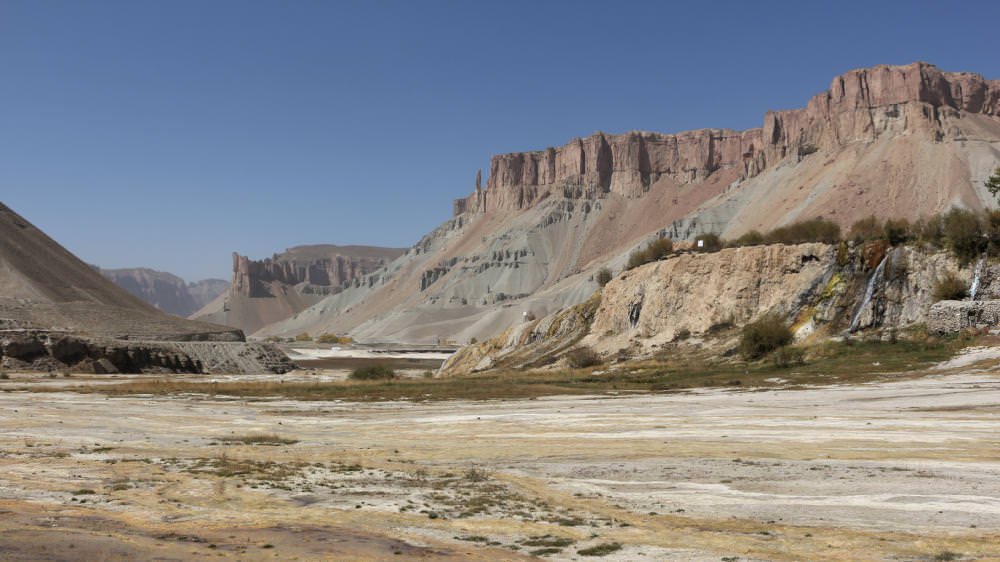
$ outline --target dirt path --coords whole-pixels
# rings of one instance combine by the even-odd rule
[[[0,559],[184,559],[225,556],[247,559],[518,559],[535,554],[557,559],[645,560],[854,559],[930,560],[950,552],[977,558],[1000,557],[1000,376],[991,372],[970,372],[879,384],[786,391],[718,390],[672,394],[549,398],[519,401],[408,403],[363,403],[228,400],[201,396],[108,398],[99,394],[0,392]],[[229,444],[224,439],[270,433],[298,442],[277,446]]]

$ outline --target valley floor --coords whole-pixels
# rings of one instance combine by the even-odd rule
[[[226,557],[245,559],[413,559],[518,560],[536,555],[565,560],[800,560],[804,559],[897,560],[1000,559],[1000,369],[958,362],[917,379],[799,389],[707,389],[680,393],[542,397],[528,400],[409,402],[311,402],[283,399],[251,400],[192,394],[169,396],[17,391],[12,380],[1,380],[0,423],[0,559],[82,560],[191,559]]]

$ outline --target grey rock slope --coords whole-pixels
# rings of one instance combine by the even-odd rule
[[[597,287],[592,276],[602,266],[619,272],[630,251],[660,234],[683,240],[709,231],[733,238],[750,229],[766,230],[800,219],[824,216],[845,226],[872,213],[912,219],[955,206],[980,209],[994,201],[981,182],[1000,161],[1000,82],[969,73],[945,72],[925,63],[855,70],[834,78],[828,90],[813,97],[803,109],[766,113],[763,127],[742,131],[708,129],[668,135],[640,131],[615,136],[600,133],[541,151],[493,156],[487,186],[454,203],[455,215],[394,262],[285,320],[262,327],[255,335],[293,335],[301,332],[349,334],[362,341],[432,342],[439,339],[465,341],[487,337],[517,325],[526,315],[539,317],[587,299]]]

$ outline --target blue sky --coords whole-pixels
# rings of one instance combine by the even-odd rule
[[[188,278],[229,277],[232,250],[258,259],[297,244],[322,243],[407,246],[451,216],[451,201],[472,191],[476,169],[487,173],[490,154],[543,148],[600,130],[615,133],[636,129],[669,132],[708,127],[748,128],[760,126],[765,110],[801,107],[836,75],[857,67],[927,60],[946,70],[962,70],[1000,79],[997,39],[1000,2],[543,2],[225,2],[46,2],[1,0],[0,9],[0,199],[86,261],[106,267],[148,266]]]

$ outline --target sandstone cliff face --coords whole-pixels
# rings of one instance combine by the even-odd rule
[[[290,248],[283,253],[258,261],[233,253],[233,280],[227,292],[195,313],[192,317],[237,327],[249,333],[255,332],[262,327],[288,318],[325,298],[357,283],[370,274],[384,267],[402,254],[404,249],[361,246],[310,245]]]
[[[116,269],[112,270],[97,268],[102,275],[127,291],[163,311],[183,317],[187,317],[216,298],[228,289],[230,283],[219,279],[208,279],[187,284],[183,279],[169,273],[142,268]]]
[[[906,327],[926,323],[933,305],[932,291],[939,278],[950,270],[971,285],[979,274],[977,298],[994,298],[1000,290],[1000,265],[961,267],[948,253],[907,247],[888,248],[878,242],[853,248],[838,261],[838,247],[821,244],[759,246],[726,250],[710,254],[684,254],[627,271],[607,284],[592,306],[593,314],[581,314],[579,308],[562,310],[533,322],[525,322],[492,339],[462,349],[441,368],[445,375],[502,367],[519,368],[554,364],[568,350],[578,345],[590,346],[608,359],[619,357],[637,359],[653,355],[665,345],[688,337],[699,338],[740,327],[767,314],[778,314],[788,322],[801,340],[874,329]]]
[[[872,142],[885,132],[901,113],[905,114],[905,127],[940,141],[947,131],[941,130],[941,112],[962,112],[1000,116],[1000,80],[987,81],[977,74],[945,72],[924,62],[901,66],[880,66],[852,71],[833,79],[829,90],[813,97],[803,109],[767,112],[763,127],[739,132],[725,129],[708,129],[672,134],[638,132],[614,135],[600,133],[540,151],[503,154],[492,157],[487,188],[455,202],[455,213],[521,209],[547,196],[593,197],[612,192],[628,197],[640,197],[663,177],[680,184],[696,183],[721,170],[733,170],[738,180],[753,177],[784,160],[855,142]],[[876,108],[890,108],[889,121]]]
[[[795,220],[823,216],[846,226],[871,214],[912,219],[956,206],[980,210],[996,201],[981,185],[1000,160],[1000,115],[998,111],[998,81],[987,81],[975,74],[942,72],[930,65],[919,63],[900,67],[883,66],[854,71],[834,79],[829,90],[812,98],[803,109],[768,113],[761,128],[746,131],[702,130],[670,135],[640,132],[617,135],[598,134],[545,150],[494,156],[486,186],[455,202],[455,216],[415,245],[401,259],[282,321],[262,328],[256,335],[292,336],[302,331],[348,333],[360,341],[427,342],[486,338],[521,324],[524,312],[542,316],[585,301],[597,288],[593,275],[602,266],[619,272],[631,251],[664,234],[679,241],[710,231],[732,239],[750,229],[767,230]]]
[[[403,249],[359,246],[314,245],[294,247],[281,254],[257,262],[233,252],[233,269],[232,292],[250,297],[273,297],[269,289],[270,283],[277,282],[287,285],[305,284],[330,288],[316,290],[329,292],[385,266],[403,253]]]

